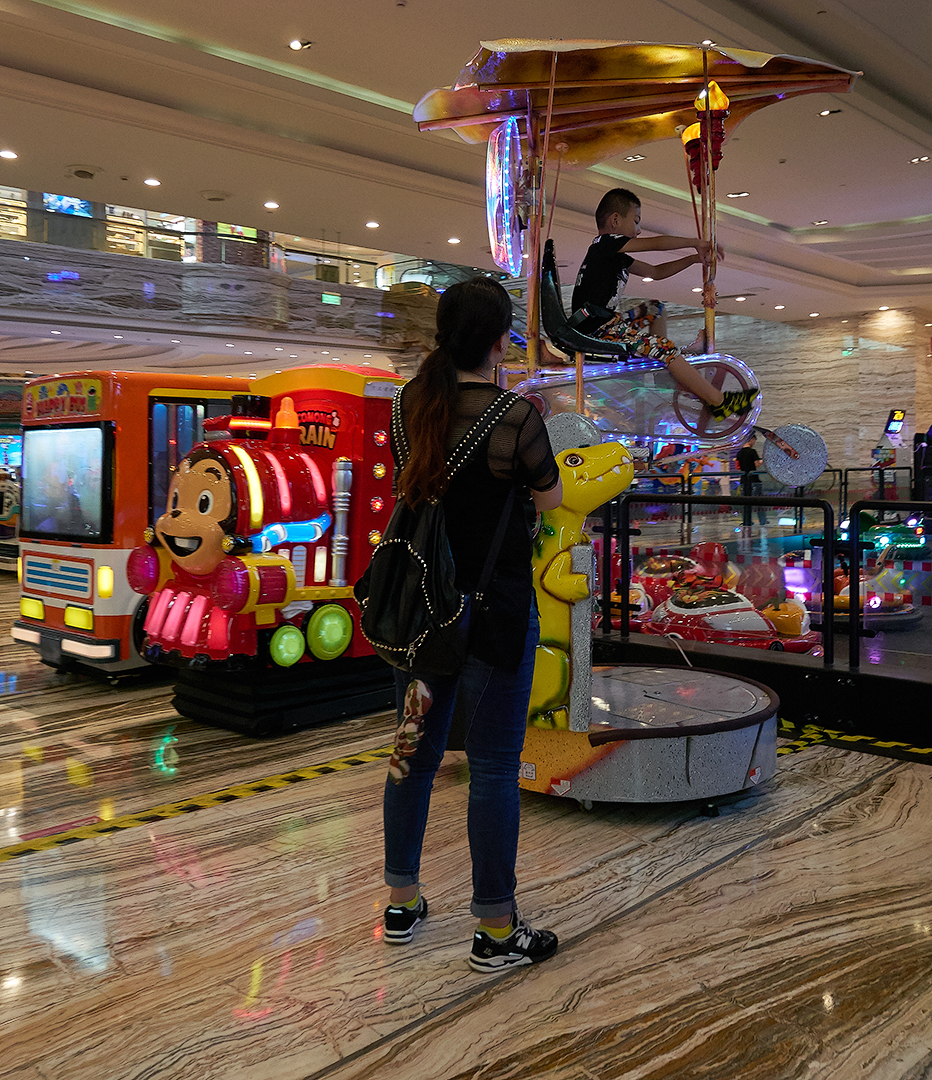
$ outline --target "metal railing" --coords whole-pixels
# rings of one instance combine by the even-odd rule
[[[886,500],[886,474],[906,471],[908,475],[909,492],[912,493],[913,477],[912,466],[891,466],[886,468],[870,467],[854,467],[843,470],[839,508],[839,516],[844,517],[847,513],[850,490],[850,475],[858,473],[870,473],[877,477],[877,486],[880,493],[879,500]],[[893,498],[895,501],[897,492],[896,478],[894,477],[894,491]],[[887,506],[880,506],[881,509],[887,509]]]
[[[611,632],[612,552],[611,539],[615,538],[621,573],[619,589],[621,621],[620,634],[624,640],[630,635],[630,621],[627,600],[631,578],[630,557],[630,507],[632,503],[648,501],[681,504],[692,502],[700,504],[722,504],[722,497],[627,493],[603,506],[602,629],[605,636]],[[822,568],[823,616],[822,624],[824,666],[831,666],[834,660],[834,626],[827,602],[834,596],[834,545],[835,513],[831,504],[823,499],[737,496],[728,500],[731,505],[757,507],[782,507],[820,510],[823,518],[823,564]],[[932,503],[917,504],[932,509]],[[617,529],[614,519],[617,513]]]
[[[850,509],[849,518],[856,526],[849,530],[848,550],[851,554],[849,574],[849,667],[857,669],[860,663],[860,652],[861,622],[863,613],[860,598],[860,569],[862,545],[858,525],[861,510],[881,509],[886,510],[901,510],[921,513],[932,518],[932,501],[909,500],[892,502],[880,500],[863,500],[854,503]],[[833,571],[834,556],[824,555],[826,564],[832,563],[829,569]],[[825,551],[829,553],[828,532],[825,536],[826,542]],[[832,620],[823,618],[823,625]]]

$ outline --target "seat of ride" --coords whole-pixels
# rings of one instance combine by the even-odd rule
[[[584,334],[570,324],[564,309],[553,239],[548,239],[545,243],[541,267],[540,300],[541,321],[544,329],[550,339],[558,348],[571,354],[579,352],[598,357],[612,358],[622,361],[629,360],[630,354],[622,343],[603,340]]]

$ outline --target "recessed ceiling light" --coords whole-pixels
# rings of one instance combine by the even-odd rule
[[[639,154],[634,154],[626,157],[625,160],[631,162],[645,160],[645,155]]]
[[[308,48],[314,44],[313,41],[297,39],[294,39],[289,42],[289,49],[296,51],[300,51]]]
[[[705,39],[700,43],[704,46],[711,46],[715,43],[710,39]]]
[[[323,350],[321,351],[322,355],[329,355],[329,350]]]
[[[364,357],[368,358],[372,358],[371,357],[372,354],[364,354]]]
[[[290,358],[297,358],[297,354],[289,354],[290,356]]]
[[[275,351],[283,351],[283,347],[275,347]]]
[[[11,150],[2,150],[0,153],[0,158],[10,160],[14,160],[18,158],[17,154]]]
[[[360,264],[353,264],[353,268],[357,270],[360,266]]]
[[[725,194],[727,198],[739,198],[748,197],[750,193],[746,191],[742,191],[738,192],[734,192]]]
[[[161,181],[155,178],[150,178],[144,179],[144,184],[151,187],[161,186]]]
[[[880,306],[879,309],[881,311],[886,311],[890,310],[889,306]]]
[[[824,117],[830,115],[831,110],[825,109],[827,110],[824,110],[820,111],[819,115]]]
[[[447,243],[454,245],[458,244],[461,242],[460,238],[456,237],[449,237]]]
[[[374,220],[366,222],[366,228],[375,229],[380,227],[380,223]]]
[[[828,224],[828,220],[822,219],[824,220],[818,220],[811,222],[815,226],[820,226]]]
[[[776,305],[774,309],[777,310],[783,310],[785,309],[785,305],[780,304],[782,305]]]
[[[123,339],[123,335],[114,335],[114,339],[118,340],[122,340]]]
[[[820,312],[811,312],[810,314],[809,312],[809,317],[816,318],[814,317],[819,317]]]
[[[734,298],[736,302],[743,302],[747,300],[747,297],[743,296],[737,296]]]
[[[234,343],[227,343],[226,342],[225,347],[231,348],[235,347]]]
[[[180,339],[170,339],[171,343],[180,343]]]
[[[279,209],[280,204],[272,200],[264,202],[263,207],[269,210]]]
[[[654,281],[655,280],[651,277],[643,277],[642,280],[645,283],[650,283]]]
[[[694,293],[700,293],[703,291],[701,287],[696,287],[691,290]]]
[[[55,330],[50,332],[53,335],[60,335],[63,333],[60,331]]]
[[[246,351],[245,350],[244,355],[253,355],[253,352],[251,351]]]
[[[930,155],[925,155],[920,157],[916,157],[910,160],[911,163],[915,163],[930,162]],[[8,156],[5,152],[0,154],[0,156]]]

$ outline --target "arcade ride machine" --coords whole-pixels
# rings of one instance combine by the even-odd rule
[[[488,142],[487,179],[488,220],[493,259],[512,275],[518,275],[528,246],[528,371],[537,370],[540,318],[556,344],[576,354],[576,378],[530,379],[517,388],[537,402],[548,423],[564,486],[564,504],[542,516],[534,554],[534,576],[541,616],[541,632],[522,767],[521,786],[582,802],[706,799],[758,785],[775,772],[777,694],[755,681],[713,671],[623,663],[592,670],[592,546],[582,530],[586,514],[627,488],[634,474],[631,453],[618,441],[601,442],[603,434],[643,445],[681,431],[710,445],[733,444],[747,435],[758,413],[718,425],[698,401],[679,391],[660,362],[629,361],[618,347],[586,336],[568,325],[561,299],[552,244],[547,240],[541,268],[541,238],[548,159],[557,156],[557,182],[561,167],[587,167],[653,140],[682,136],[690,175],[701,196],[696,216],[701,237],[711,242],[712,261],[704,271],[705,355],[691,362],[708,369],[720,386],[747,385],[752,376],[744,364],[714,352],[715,264],[715,172],[725,139],[749,113],[790,96],[848,91],[857,75],[819,62],[713,47],[639,43],[506,40],[484,43],[451,88],[429,91],[414,109],[421,131],[453,128],[468,143]],[[794,436],[818,435],[765,430],[771,455],[792,475],[813,468]],[[616,361],[592,372],[583,369],[586,354]]]

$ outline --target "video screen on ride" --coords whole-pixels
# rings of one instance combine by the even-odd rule
[[[22,500],[21,533],[38,537],[93,541],[101,539],[104,522],[104,432],[100,426],[81,426],[49,428],[27,428],[24,433],[22,475],[23,495]]]

